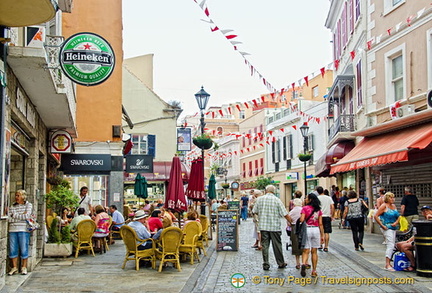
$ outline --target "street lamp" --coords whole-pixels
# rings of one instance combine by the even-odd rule
[[[223,173],[225,177],[225,186],[227,186],[227,179],[228,169],[225,168],[223,171]],[[227,188],[225,188],[225,199],[227,196]]]
[[[207,93],[202,86],[200,91],[195,94],[195,97],[199,108],[201,113],[200,126],[201,124],[201,133],[203,136],[204,132],[205,125],[204,118],[204,110],[206,109],[210,94]],[[204,158],[205,158],[204,153],[204,148],[202,148],[202,157],[203,171],[203,175],[205,178],[204,173],[205,169]],[[201,206],[201,214],[204,214],[205,214],[205,204]],[[204,213],[203,213],[203,209],[204,209]]]
[[[308,142],[308,134],[309,128],[306,122],[300,127],[300,130],[304,140],[303,146],[304,150],[304,154],[308,153],[307,152]],[[304,192],[306,197],[307,195],[307,183],[306,179],[307,173],[307,161],[304,161]]]

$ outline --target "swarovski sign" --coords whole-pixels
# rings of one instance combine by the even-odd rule
[[[149,155],[127,155],[126,158],[126,172],[131,173],[153,173],[153,156]]]
[[[59,58],[60,62],[60,66],[66,75],[74,82],[83,85],[90,86],[97,85],[105,81],[110,76],[114,69],[115,65],[115,57],[113,49],[105,39],[98,35],[86,32],[87,33],[78,33],[66,39],[60,49],[60,54]]]

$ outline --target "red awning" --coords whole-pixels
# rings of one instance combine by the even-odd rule
[[[147,181],[169,181],[170,177],[171,166],[172,162],[168,162],[154,161],[153,164],[153,173],[141,173],[141,175],[145,177]],[[190,170],[189,169],[184,163],[181,163],[181,178],[186,182],[188,181],[189,177]],[[134,179],[136,175],[137,174],[131,173],[126,173],[125,176],[126,176],[125,181],[131,181],[129,177],[133,176]]]
[[[315,173],[317,177],[326,177],[330,176],[331,165],[337,163],[351,151],[355,146],[353,141],[343,141],[345,142],[340,142],[333,145],[330,148],[317,162],[315,166]]]
[[[424,149],[430,145],[432,141],[432,122],[418,126],[416,126],[376,136],[364,138],[354,149],[339,162],[331,166],[331,174],[342,172],[373,166],[381,165],[403,161],[407,161],[409,151],[415,149],[421,150]]]

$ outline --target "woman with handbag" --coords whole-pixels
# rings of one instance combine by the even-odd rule
[[[344,213],[342,218],[344,222],[349,221],[351,228],[355,250],[359,252],[359,247],[363,252],[364,248],[363,244],[364,228],[364,211],[367,207],[366,203],[361,199],[357,197],[357,193],[353,190],[349,190],[348,193],[348,199],[345,203]]]
[[[306,270],[309,254],[311,254],[312,264],[312,268],[311,277],[317,277],[317,272],[316,270],[318,261],[318,257],[317,250],[324,242],[324,233],[322,221],[322,213],[319,200],[315,193],[310,193],[305,200],[305,205],[302,209],[301,213],[300,222],[306,222],[307,228],[307,233],[306,242],[302,253],[302,257],[301,276],[304,277],[306,276]]]
[[[8,211],[9,233],[9,257],[12,263],[12,267],[8,274],[10,276],[18,272],[18,256],[21,256],[21,275],[27,275],[27,264],[30,235],[27,222],[31,217],[33,209],[32,204],[26,201],[27,196],[25,190],[18,190],[15,194],[15,201]]]

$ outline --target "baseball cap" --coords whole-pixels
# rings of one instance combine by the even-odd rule
[[[427,209],[432,210],[432,208],[429,206],[426,205],[422,207],[421,210]]]

